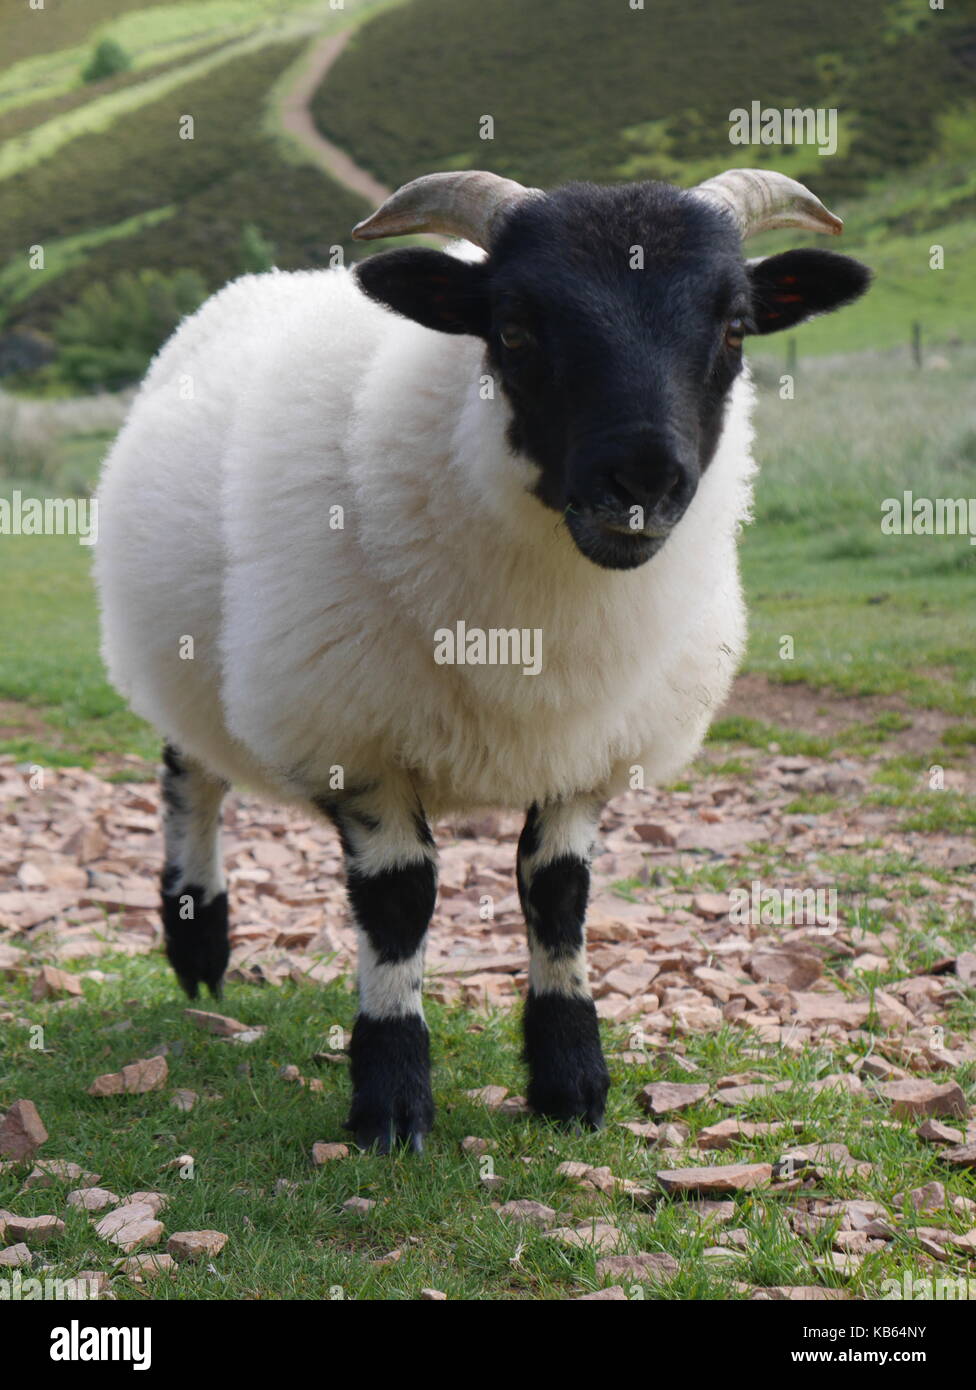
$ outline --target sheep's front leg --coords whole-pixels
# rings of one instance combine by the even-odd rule
[[[530,1071],[528,1101],[537,1114],[594,1128],[601,1126],[610,1079],[600,1044],[597,1016],[588,986],[584,927],[590,876],[589,865],[600,809],[592,799],[583,799],[531,807],[518,846],[518,888],[528,930],[530,953],[529,987],[524,1016],[525,1057]]]
[[[348,898],[359,934],[359,1009],[350,1045],[353,1098],[347,1124],[358,1144],[387,1152],[400,1142],[419,1152],[435,1117],[430,1080],[429,1037],[422,1006],[425,937],[436,898],[436,862],[433,836],[411,788],[391,783],[322,804],[339,831],[345,855]]]

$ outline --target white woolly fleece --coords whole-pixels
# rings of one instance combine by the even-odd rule
[[[645,784],[671,777],[694,755],[733,675],[746,632],[735,541],[751,501],[751,384],[741,376],[733,390],[721,443],[689,509],[657,557],[633,572],[602,571],[577,552],[561,519],[528,494],[534,466],[511,453],[504,436],[510,413],[502,392],[482,400],[483,344],[474,338],[439,335],[368,301],[347,270],[250,275],[227,286],[181,326],[155,360],[103,471],[96,564],[103,619],[103,653],[111,678],[136,711],[218,775],[288,800],[326,791],[341,767],[347,787],[403,769],[431,817],[486,806],[512,807],[584,793],[610,795],[640,766]],[[462,620],[470,627],[542,630],[542,671],[533,677],[514,665],[438,665],[433,634]],[[336,507],[342,507],[343,529],[329,528]]]

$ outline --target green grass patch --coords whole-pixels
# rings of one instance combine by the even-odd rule
[[[735,1298],[737,1282],[846,1284],[863,1297],[876,1293],[882,1280],[914,1267],[918,1251],[907,1216],[893,1245],[869,1259],[851,1281],[809,1263],[829,1248],[829,1232],[808,1244],[793,1237],[781,1210],[792,1198],[754,1193],[737,1198],[733,1225],[747,1231],[747,1255],[721,1263],[705,1255],[722,1228],[700,1223],[697,1204],[664,1197],[636,1209],[630,1199],[585,1192],[555,1171],[567,1159],[609,1166],[615,1174],[649,1185],[666,1160],[622,1129],[621,1121],[641,1118],[634,1097],[648,1080],[687,1080],[690,1072],[670,1055],[627,1066],[617,1053],[625,1038],[606,1035],[613,1084],[606,1130],[577,1137],[527,1118],[507,1119],[471,1101],[464,1092],[490,1083],[524,1091],[516,1013],[484,1015],[429,1006],[438,1119],[424,1154],[385,1159],[357,1152],[314,1170],[309,1159],[314,1141],[342,1139],[350,1087],[345,1067],[315,1064],[315,1051],[336,1051],[334,1030],[351,1027],[355,1000],[342,986],[229,987],[225,1007],[235,1016],[268,1031],[247,1047],[204,1034],[187,1020],[167,968],[157,957],[98,960],[104,983],[85,982],[85,1003],[75,1008],[29,1003],[26,984],[12,984],[5,993],[17,1021],[5,1023],[0,1089],[5,1097],[31,1096],[52,1136],[43,1154],[79,1162],[119,1196],[143,1188],[167,1193],[166,1230],[215,1228],[230,1236],[220,1257],[152,1284],[154,1299],[416,1299],[423,1287],[438,1287],[452,1299],[562,1299],[600,1287],[593,1252],[565,1250],[537,1229],[500,1220],[490,1204],[527,1197],[553,1207],[561,1224],[609,1219],[623,1232],[623,1251],[669,1251],[681,1264],[676,1280],[644,1288],[650,1299]],[[892,1206],[895,1193],[939,1177],[951,1192],[973,1193],[972,1175],[946,1175],[909,1125],[886,1128],[887,1107],[866,1095],[809,1091],[809,1084],[839,1065],[828,1051],[771,1049],[759,1058],[750,1035],[729,1030],[685,1040],[694,1078],[711,1082],[746,1067],[770,1081],[792,1080],[794,1091],[762,1098],[745,1107],[751,1119],[803,1121],[802,1132],[735,1146],[728,1160],[776,1162],[791,1142],[840,1141],[875,1169],[870,1178],[826,1177],[812,1195],[873,1197]],[[66,1233],[44,1248],[52,1277],[69,1277],[83,1268],[110,1268],[116,1252],[95,1237],[85,1213],[64,1208],[61,1189],[35,1189],[21,1196],[19,1174],[0,1174],[0,1206],[28,1214],[65,1213]],[[100,1099],[86,1095],[90,1079],[164,1047],[170,1071],[166,1089],[142,1096]],[[692,1131],[727,1116],[727,1108],[705,1100],[681,1115]],[[286,1063],[324,1082],[319,1094],[284,1081],[279,1072]],[[488,1164],[459,1150],[466,1134],[493,1141]],[[172,1089],[193,1089],[200,1099],[188,1114],[172,1106]],[[145,1296],[120,1275],[112,1283],[122,1301]],[[377,1203],[366,1215],[343,1210],[354,1195]],[[27,1022],[43,1026],[43,1051],[33,1047]],[[193,1169],[166,1166],[186,1153],[194,1158]],[[492,1191],[479,1181],[486,1171],[502,1180]],[[949,1217],[950,1228],[965,1230],[965,1219]],[[378,1263],[396,1249],[398,1261]]]

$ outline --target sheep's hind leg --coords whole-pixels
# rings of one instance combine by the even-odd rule
[[[346,795],[340,800],[322,797],[315,802],[335,823],[345,852],[347,892],[359,937],[359,1009],[350,1044],[352,1102],[347,1124],[359,1145],[386,1153],[400,1143],[419,1153],[433,1122],[434,1110],[430,1079],[429,1036],[421,1005],[425,940],[436,897],[436,862],[433,838],[417,798],[408,784],[389,784]]]
[[[227,891],[220,855],[220,810],[228,785],[167,742],[163,750],[164,765],[161,780],[165,858],[161,881],[162,903],[161,911],[167,957],[188,996],[196,999],[201,982],[218,997],[229,956]]]
[[[531,807],[518,846],[518,888],[528,930],[530,953],[529,986],[523,1021],[525,1058],[530,1075],[527,1097],[534,1113],[569,1124],[600,1128],[610,1078],[601,1048],[597,1016],[588,983],[584,926],[590,879],[589,865],[600,809],[594,800],[583,799]]]

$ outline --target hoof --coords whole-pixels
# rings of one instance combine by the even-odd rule
[[[162,914],[167,958],[189,998],[196,999],[202,983],[215,998],[219,998],[230,951],[228,936],[228,901],[226,892],[220,893],[204,904],[204,889],[190,885],[181,893],[162,893]]]
[[[430,1083],[429,1036],[423,1020],[416,1016],[379,1020],[360,1014],[354,1027],[350,1048],[353,1099],[346,1127],[353,1133],[357,1146],[387,1154],[402,1146],[415,1153],[422,1153],[424,1138],[433,1125],[434,1109]]]
[[[529,992],[524,1017],[525,1056],[530,1072],[527,1100],[535,1115],[557,1122],[574,1133],[602,1128],[610,1080],[600,1043],[598,1023],[593,1002],[588,998],[554,995],[536,995]]]

